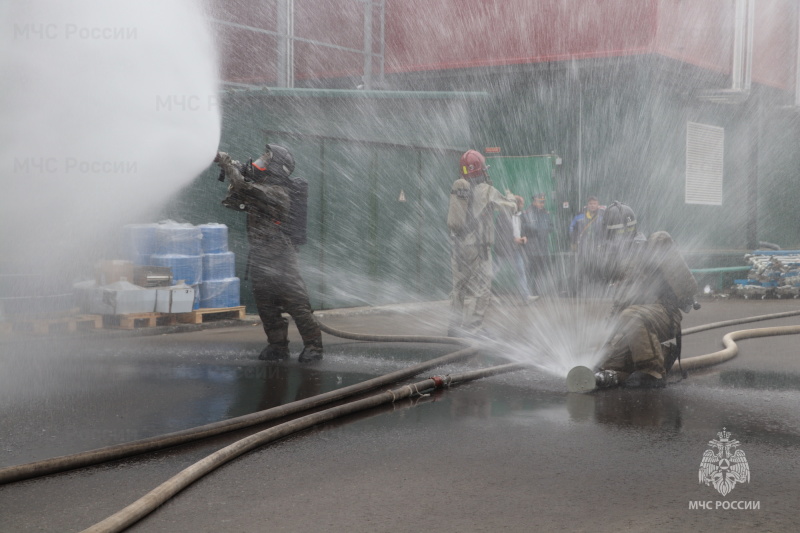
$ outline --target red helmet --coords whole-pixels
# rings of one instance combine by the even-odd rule
[[[462,177],[473,178],[486,175],[487,166],[485,158],[482,154],[475,150],[469,150],[460,157],[460,164]]]

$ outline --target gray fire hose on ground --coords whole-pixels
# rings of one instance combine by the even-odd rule
[[[738,347],[735,341],[751,338],[796,334],[800,333],[800,326],[780,326],[774,327],[734,331],[725,335],[722,340],[725,349],[715,352],[683,359],[681,364],[687,369],[695,369],[722,363],[735,357],[738,353]],[[768,315],[762,315],[740,319],[736,319],[703,325],[683,330],[682,334],[685,335],[722,327],[800,315],[800,311],[790,311]]]
[[[190,466],[160,485],[138,500],[111,516],[87,529],[82,533],[106,533],[122,531],[168,501],[173,496],[206,474],[251,450],[321,423],[410,397],[447,386],[524,368],[523,364],[513,363],[447,376],[434,376],[425,380],[305,416],[267,429],[235,442]]]
[[[133,442],[66,456],[0,469],[0,484],[16,481],[95,464],[172,446],[248,427],[331,403],[411,377],[431,368],[476,355],[480,350],[467,341],[446,337],[402,336],[382,336],[348,333],[320,324],[321,329],[326,333],[348,339],[378,342],[423,342],[456,344],[464,347],[456,352],[354,385],[259,412],[182,431]],[[93,533],[122,531],[154,510],[191,483],[231,460],[251,450],[318,424],[446,386],[525,368],[523,364],[516,363],[491,367],[455,375],[435,376],[419,382],[304,416],[259,432],[227,446],[184,470],[129,506],[86,530]],[[721,363],[735,356],[739,352],[734,341],[746,338],[800,333],[800,325],[731,332],[722,339],[726,349],[714,353],[685,359],[683,364],[690,369]],[[684,330],[684,335],[726,326],[798,315],[800,310],[715,323]]]
[[[410,336],[385,336],[353,334],[322,326],[323,331],[343,338],[381,342],[409,342],[453,344],[463,346],[462,349],[422,363],[359,383],[261,411],[197,427],[112,446],[15,466],[0,468],[0,485],[7,483],[102,463],[139,454],[158,450],[249,427],[339,401],[410,378],[432,368],[461,360],[477,354],[479,350],[463,339],[444,337]]]

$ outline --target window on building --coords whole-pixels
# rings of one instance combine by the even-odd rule
[[[722,205],[723,169],[724,139],[724,128],[700,123],[687,122],[686,149],[686,163],[685,204]]]

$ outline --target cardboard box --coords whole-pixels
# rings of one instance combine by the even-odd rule
[[[195,297],[195,291],[192,287],[185,285],[156,289],[156,301],[155,308],[156,312],[167,313],[187,313],[192,311]]]
[[[96,266],[96,280],[99,285],[103,286],[122,281],[132,282],[134,278],[134,266],[131,261],[123,260],[107,260],[99,262]]]
[[[156,290],[143,288],[124,281],[120,281],[94,289],[89,311],[94,314],[119,315],[139,313],[150,313],[155,312]]]

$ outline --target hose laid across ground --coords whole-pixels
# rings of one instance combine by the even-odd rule
[[[464,359],[477,354],[479,350],[466,340],[448,337],[367,335],[346,333],[320,324],[324,332],[344,338],[378,342],[411,342],[452,344],[464,346],[461,350],[359,383],[257,412],[197,427],[125,443],[0,469],[0,485],[40,476],[98,464],[139,454],[158,450],[249,427],[339,401],[413,377],[429,369]]]
[[[450,337],[422,336],[394,336],[357,334],[334,329],[320,322],[321,331],[342,338],[375,342],[414,342],[447,343],[465,346],[465,348],[430,361],[346,387],[258,412],[180,431],[156,436],[131,442],[15,466],[0,468],[0,485],[40,476],[93,465],[191,442],[256,425],[348,398],[416,375],[426,370],[477,354],[478,350],[467,341]],[[683,359],[682,364],[689,370],[728,360],[736,355],[737,349],[734,340],[747,337],[726,338],[722,338],[727,348],[721,352]],[[683,336],[710,329],[764,320],[800,315],[800,310],[713,323],[684,330]]]
[[[686,335],[718,328],[760,321],[796,316],[800,315],[800,310],[763,315],[760,315],[711,323],[682,330],[682,334]]]
[[[176,494],[204,475],[251,450],[318,424],[374,407],[424,393],[429,390],[521,369],[527,366],[520,363],[511,363],[448,376],[437,376],[415,383],[311,414],[270,428],[244,438],[225,447],[188,467],[151,491],[140,499],[102,521],[86,529],[82,533],[109,533],[122,531],[152,512]]]
[[[722,341],[725,347],[723,350],[703,355],[686,358],[681,360],[681,364],[684,370],[690,370],[721,363],[731,359],[738,354],[738,347],[735,341],[744,339],[771,336],[800,334],[800,326],[783,326],[779,327],[774,327],[744,330],[735,331],[727,334],[723,337]]]
[[[455,376],[433,377],[418,383],[328,409],[290,421],[249,436],[226,447],[187,468],[143,497],[127,507],[88,529],[83,533],[101,533],[122,531],[148,514],[196,480],[225,463],[251,450],[317,424],[411,396],[434,388],[524,368],[524,364],[516,363],[478,370]],[[735,340],[757,337],[800,333],[800,325],[737,331],[724,336],[725,349],[711,354],[687,358],[683,364],[690,369],[720,363],[733,357],[739,352]],[[798,315],[799,311],[715,323],[688,329],[683,334],[690,334],[715,328],[755,321]],[[373,340],[376,336],[353,334],[320,325],[326,333],[358,340]]]
[[[0,484],[99,463],[132,455],[156,450],[247,427],[337,401],[410,377],[430,368],[477,354],[479,350],[467,341],[448,337],[402,336],[380,336],[345,332],[320,324],[321,329],[329,334],[349,339],[378,342],[425,342],[458,344],[465,348],[427,362],[354,385],[252,414],[194,428],[134,442],[17,466],[0,469]],[[133,504],[86,531],[121,531],[148,514],[175,494],[206,473],[254,448],[325,421],[389,402],[405,398],[428,389],[525,368],[523,364],[516,363],[478,370],[455,376],[437,377],[305,416],[265,430],[230,445],[190,467],[161,485]],[[722,339],[726,349],[714,353],[684,359],[684,365],[690,369],[719,363],[734,357],[738,352],[735,340],[747,338],[800,333],[800,325],[731,332]],[[687,329],[682,334],[690,334],[715,328],[750,322],[800,315],[800,311],[730,320]]]
[[[681,365],[684,370],[692,370],[721,363],[731,359],[738,354],[738,347],[735,341],[744,339],[771,336],[800,334],[800,326],[780,326],[776,327],[743,330],[735,331],[727,334],[723,337],[722,341],[725,348],[717,352],[681,359]],[[723,327],[800,315],[800,310],[728,320],[689,328],[682,331],[682,336]]]

